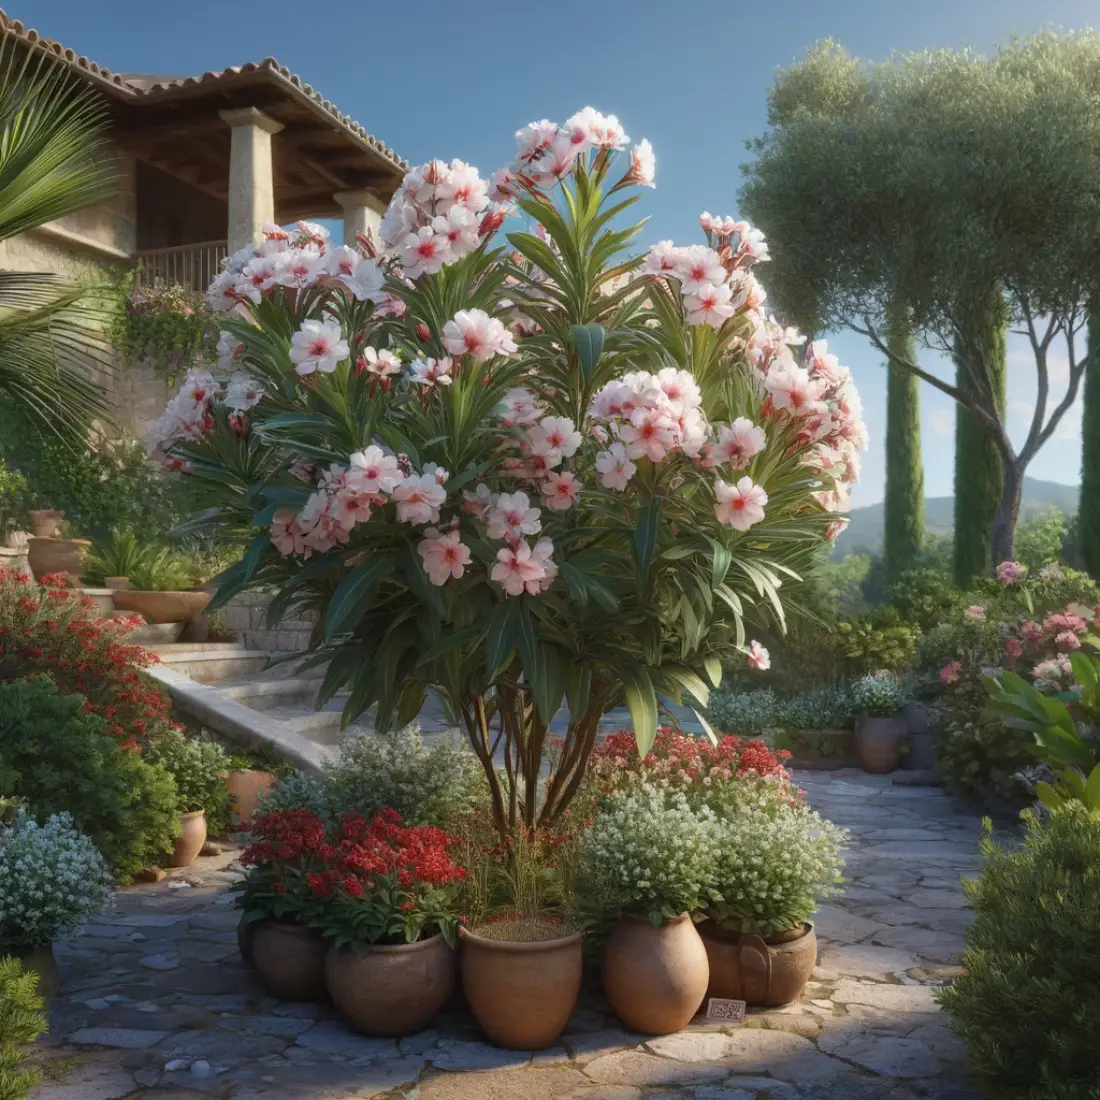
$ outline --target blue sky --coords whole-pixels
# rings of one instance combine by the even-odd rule
[[[1014,34],[1028,34],[1050,26],[1081,29],[1097,9],[1087,0],[970,0],[925,0],[918,4],[876,0],[773,0],[766,4],[736,0],[557,0],[551,3],[465,5],[441,0],[313,2],[197,0],[150,5],[147,0],[38,0],[9,8],[10,15],[115,71],[186,75],[275,56],[412,162],[461,156],[487,174],[511,159],[514,131],[533,118],[562,119],[586,104],[619,116],[632,138],[649,137],[657,153],[657,188],[642,205],[650,217],[646,240],[696,241],[698,212],[734,213],[745,141],[764,129],[767,91],[776,67],[789,65],[818,38],[833,37],[859,56],[879,59],[894,51],[970,47],[984,51]],[[883,497],[885,376],[879,357],[861,337],[836,333],[829,342],[857,377],[872,438],[854,504],[868,504]],[[923,413],[926,483],[929,496],[951,493],[954,407],[949,398],[924,385]],[[1080,405],[1030,468],[1031,475],[1068,483],[1079,481]],[[1009,338],[1010,423],[1022,434],[1035,384],[1025,344]],[[930,354],[921,360],[937,370]]]

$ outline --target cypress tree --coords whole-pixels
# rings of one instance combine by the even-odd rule
[[[961,404],[957,408],[956,429],[954,524],[954,572],[956,584],[965,589],[976,578],[987,574],[991,567],[991,535],[1001,501],[1004,479],[1002,458],[988,429]],[[1004,414],[1006,375],[1003,305],[998,295],[984,308],[975,311],[965,343],[986,349],[994,391],[1002,418]],[[961,390],[973,392],[974,384],[964,366],[961,351],[956,356],[957,385]]]
[[[887,575],[896,575],[906,568],[922,550],[924,538],[924,484],[921,448],[919,379],[911,373],[887,363],[888,377],[887,394],[885,525],[884,552]],[[890,319],[887,335],[891,352],[911,362],[915,361],[914,341],[904,312],[896,311]]]
[[[1089,317],[1088,332],[1088,351],[1090,360],[1085,372],[1084,383],[1082,437],[1082,471],[1078,523],[1079,550],[1084,567],[1094,579],[1100,580],[1100,313],[1092,312]]]

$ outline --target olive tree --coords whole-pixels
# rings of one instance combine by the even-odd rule
[[[1000,460],[1003,482],[991,537],[992,560],[1012,557],[1024,472],[1075,401],[1090,358],[1083,333],[1093,290],[1100,282],[1100,36],[1046,34],[1010,42],[991,58],[945,51],[897,57],[880,64],[860,64],[831,42],[812,49],[804,62],[779,76],[771,95],[770,131],[755,142],[741,199],[745,213],[764,230],[782,260],[771,273],[771,293],[788,312],[825,329],[848,328],[864,334],[889,362],[951,396],[970,420],[986,430]],[[1025,436],[1018,446],[1010,437],[1004,414],[1002,321],[1026,337],[1035,369],[1036,398]],[[950,381],[924,368],[889,338],[889,317],[900,301],[926,347],[954,357],[958,374]],[[1051,362],[1059,350],[1068,364],[1065,393],[1053,399]],[[807,88],[816,90],[818,107],[808,106]]]

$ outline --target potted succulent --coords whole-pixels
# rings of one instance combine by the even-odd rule
[[[888,672],[879,672],[862,677],[852,685],[853,704],[860,717],[856,741],[856,752],[859,763],[866,771],[874,773],[887,773],[896,769],[899,762],[902,742],[906,734],[906,723],[903,711],[906,700],[905,691],[896,677]]]
[[[798,999],[816,964],[816,936],[809,918],[819,902],[837,891],[843,864],[840,851],[847,835],[778,785],[755,784],[752,793],[740,799],[735,812],[717,820],[717,850],[705,920],[699,927],[709,960],[710,980],[706,996],[747,1001],[749,1005],[778,1006]]]
[[[423,1030],[452,996],[456,985],[456,962],[453,947],[458,920],[458,896],[465,873],[450,856],[458,841],[435,826],[403,826],[398,813],[385,809],[368,821],[355,814],[343,814],[323,870],[309,881],[322,906],[314,924],[330,943],[325,964],[325,985],[335,1006],[355,1029],[367,1035],[404,1036]]]
[[[243,911],[237,937],[243,959],[255,968],[271,995],[288,1000],[320,1000],[326,996],[325,965],[328,943],[313,926],[322,912],[322,900],[317,890],[330,850],[325,824],[317,814],[307,809],[286,809],[257,814],[248,824],[250,843],[241,855],[241,862],[248,870],[245,879],[233,888],[238,892],[237,904]]]
[[[112,880],[105,862],[90,839],[76,830],[68,813],[53,815],[41,826],[23,810],[17,811],[11,824],[0,825],[0,955],[14,955],[22,960],[25,968],[39,973],[39,992],[47,1001],[58,988],[58,971],[51,944],[59,936],[72,932],[82,920],[103,910],[110,897]]]
[[[229,757],[218,744],[185,736],[180,730],[170,729],[159,736],[145,755],[149,762],[162,766],[175,780],[181,827],[170,862],[173,867],[189,867],[198,857],[210,831],[215,835],[226,835],[229,827],[229,795],[223,777],[229,765]]]
[[[583,973],[582,932],[572,910],[573,895],[567,880],[575,839],[567,830],[518,832],[504,844],[494,844],[494,835],[480,813],[463,822],[464,862],[471,885],[467,922],[459,928],[461,974],[466,1000],[482,1030],[495,1045],[517,1050],[542,1050],[556,1041],[567,1024],[580,991]]]
[[[615,1012],[628,1027],[651,1034],[673,1033],[685,1027],[701,1006],[710,979],[707,954],[692,917],[705,903],[716,856],[716,820],[710,809],[693,810],[684,794],[646,783],[609,798],[582,837],[583,890],[617,918],[607,940],[602,969],[604,990]]]

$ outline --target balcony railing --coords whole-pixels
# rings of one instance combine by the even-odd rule
[[[178,284],[190,290],[203,292],[221,269],[223,261],[228,254],[227,241],[221,240],[136,252],[137,269],[136,286],[144,286]]]

